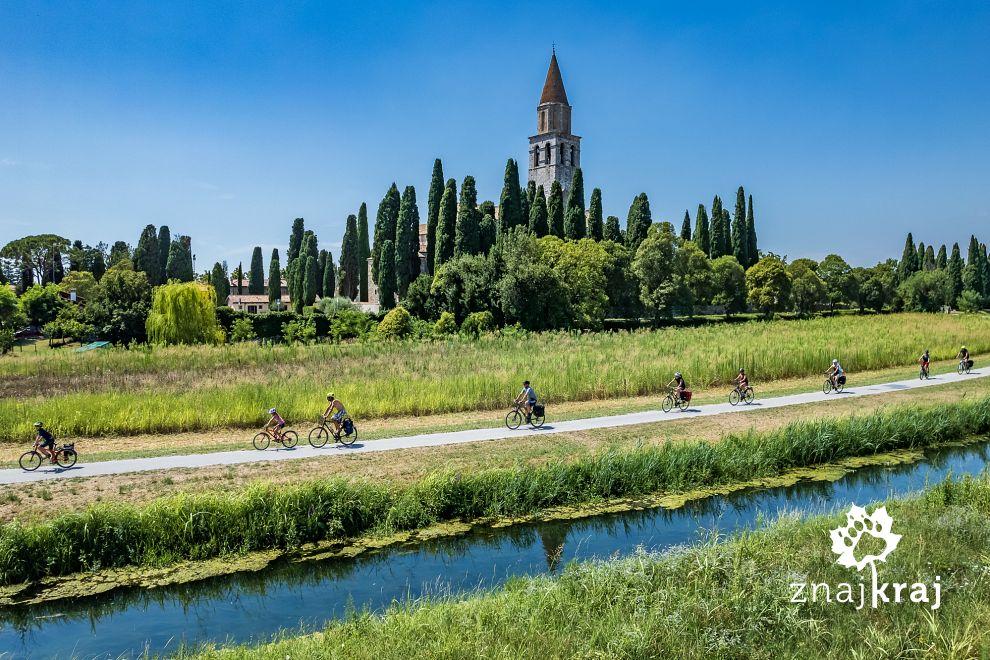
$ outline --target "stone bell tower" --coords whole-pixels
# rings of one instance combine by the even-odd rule
[[[571,133],[571,107],[568,102],[556,56],[553,52],[537,110],[537,134],[529,138],[528,179],[543,187],[548,196],[553,181],[558,181],[563,189],[565,204],[575,168],[580,167],[580,137]]]

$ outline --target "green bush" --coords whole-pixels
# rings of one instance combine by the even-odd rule
[[[330,320],[330,337],[337,342],[348,339],[358,339],[364,337],[374,330],[375,322],[371,316],[356,309],[342,309],[337,311]]]
[[[409,312],[403,307],[399,306],[391,310],[380,323],[377,330],[378,335],[384,339],[391,340],[404,338],[410,335],[413,330],[412,318]]]
[[[306,320],[298,320],[287,323],[283,326],[283,337],[287,343],[291,344],[298,343],[308,344],[315,340],[317,335],[315,323],[312,319]]]
[[[455,317],[450,311],[444,311],[436,322],[434,328],[436,335],[447,335],[456,333],[458,329]]]
[[[15,339],[13,330],[3,329],[0,332],[0,355],[5,354],[13,348]]]
[[[257,335],[254,329],[254,325],[250,318],[241,317],[234,320],[230,330],[230,336],[232,341],[236,342],[247,341],[255,339]]]
[[[965,289],[957,300],[957,306],[960,311],[969,312],[976,312],[981,310],[983,306],[983,299],[978,293],[969,289]]]
[[[487,311],[475,312],[468,315],[462,324],[460,330],[462,334],[477,337],[484,333],[493,331],[495,325],[493,315]]]

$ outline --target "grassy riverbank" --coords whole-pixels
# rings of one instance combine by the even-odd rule
[[[62,514],[47,522],[5,524],[0,530],[0,583],[9,584],[41,577],[129,565],[158,566],[186,559],[203,559],[252,551],[295,548],[308,543],[355,536],[371,531],[387,532],[413,529],[444,521],[519,516],[552,507],[654,493],[670,493],[776,475],[790,468],[809,466],[847,457],[924,446],[990,432],[990,397],[957,405],[895,410],[866,416],[795,423],[767,433],[731,436],[717,443],[691,442],[642,447],[626,451],[607,451],[574,461],[463,473],[441,471],[411,484],[399,486],[339,479],[322,479],[296,485],[256,485],[236,493],[167,496],[143,507],[122,503],[95,504],[82,513]]]
[[[945,481],[920,497],[886,503],[902,541],[878,570],[883,581],[931,584],[938,575],[942,585],[942,605],[934,612],[927,603],[886,604],[877,610],[833,603],[791,603],[791,582],[860,583],[856,571],[836,565],[827,531],[845,523],[844,515],[806,519],[783,518],[765,530],[660,555],[642,554],[618,561],[572,564],[558,577],[516,579],[497,592],[393,606],[384,616],[357,613],[349,621],[329,625],[323,632],[259,646],[180,651],[179,658],[406,658],[411,657],[580,658],[799,658],[945,658],[986,657],[990,650],[990,634],[982,623],[990,618],[990,582],[986,552],[990,539],[990,482],[983,480]]]
[[[950,359],[964,342],[975,353],[990,351],[990,321],[979,315],[901,314],[863,317],[849,316],[792,321],[755,322],[652,331],[586,334],[552,333],[421,342],[265,347],[250,345],[99,351],[4,358],[0,382],[0,440],[28,439],[34,419],[45,419],[59,436],[107,436],[255,427],[265,420],[265,411],[274,404],[290,421],[313,420],[321,410],[324,392],[332,389],[358,419],[370,419],[500,409],[514,396],[523,377],[532,380],[543,397],[553,403],[621,398],[657,394],[675,371],[681,371],[695,388],[724,385],[744,365],[757,382],[810,376],[822,372],[832,357],[839,357],[850,373],[911,365],[926,346],[936,359]]]

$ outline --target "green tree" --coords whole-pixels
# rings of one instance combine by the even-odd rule
[[[103,277],[107,269],[105,254],[106,248],[106,244],[100,242],[96,248],[92,248],[89,254],[89,263],[85,269],[93,273],[94,278],[98,281]]]
[[[711,255],[711,240],[708,215],[704,205],[699,203],[696,215],[694,234],[694,239],[699,248],[707,254]]]
[[[619,219],[617,216],[608,216],[606,220],[603,232],[603,240],[610,241],[621,244],[625,243],[620,226]]]
[[[160,266],[160,250],[157,231],[154,225],[149,224],[144,229],[139,239],[137,246],[134,251],[133,260],[135,270],[145,272],[148,276],[149,282],[153,285],[161,284],[164,280],[164,274]]]
[[[871,309],[879,313],[888,305],[893,302],[897,284],[897,262],[892,259],[866,270],[859,286],[859,304],[862,309]]]
[[[985,252],[981,249],[976,237],[971,235],[968,250],[968,254],[966,264],[962,272],[962,278],[964,289],[968,289],[982,295],[985,289],[983,278],[983,261],[985,258]]]
[[[180,236],[175,240],[173,240],[169,250],[169,257],[165,275],[165,280],[177,280],[183,282],[188,282],[193,280],[195,275],[193,271],[191,249],[191,239],[187,236]]]
[[[334,298],[336,287],[336,267],[333,260],[332,254],[327,250],[327,256],[323,266],[322,277],[322,288],[324,292],[323,298]],[[367,270],[362,263],[361,271],[366,274]]]
[[[396,230],[396,267],[395,272],[397,291],[401,299],[405,296],[409,283],[419,275],[420,271],[419,246],[419,214],[416,199],[416,194],[413,186],[406,186],[401,197],[399,213]]]
[[[710,250],[709,254],[712,260],[729,253],[723,249],[726,242],[727,228],[723,226],[722,203],[720,197],[716,195],[713,200],[710,225]]]
[[[185,344],[218,344],[224,340],[224,334],[217,320],[216,313],[216,300],[213,288],[194,282],[182,283],[174,282],[159,287],[155,290],[151,308],[146,324],[148,338],[152,343],[164,345]]]
[[[503,232],[511,229],[516,226],[527,224],[528,218],[522,217],[522,192],[520,187],[518,165],[515,160],[509,159],[506,164],[502,190],[499,205],[499,230]]]
[[[759,259],[759,255],[758,244],[753,207],[753,199],[751,194],[748,198],[748,207],[746,221],[747,245],[747,254],[750,262],[744,266],[748,267],[754,265]]]
[[[376,218],[374,233],[374,241],[372,247],[372,279],[380,286],[378,268],[382,263],[380,255],[385,240],[393,241],[393,251],[395,247],[396,228],[398,221],[398,216],[401,203],[400,194],[394,181],[379,205]]]
[[[649,226],[646,238],[639,244],[633,264],[633,269],[639,280],[641,301],[646,308],[653,312],[655,318],[671,315],[675,306],[679,301],[679,296],[675,256],[676,252],[676,238],[671,224],[665,222]]]
[[[497,281],[497,288],[494,297],[498,302],[498,308],[506,323],[519,325],[528,330],[544,330],[563,327],[568,324],[565,306],[560,302],[566,299],[563,285],[558,274],[544,260],[536,236],[520,227],[506,234],[502,242],[504,261],[503,273]],[[483,274],[485,269],[479,266],[476,289],[482,289],[487,281]],[[539,239],[543,241],[560,240],[554,237]],[[475,300],[489,294],[482,294],[471,297]]]
[[[109,260],[109,266],[112,267],[125,260],[131,260],[131,248],[125,241],[116,241],[110,249]]]
[[[282,300],[282,274],[278,249],[276,248],[272,251],[269,268],[269,282],[268,286],[269,304],[272,305],[277,301]]]
[[[345,231],[342,241],[340,256],[338,287],[338,294],[351,300],[355,299],[359,292],[360,278],[360,263],[356,216],[352,214],[347,217],[345,224]],[[394,278],[395,269],[392,273]]]
[[[913,273],[897,287],[897,291],[904,303],[905,309],[914,311],[931,312],[939,311],[942,306],[949,303],[952,291],[951,280],[946,271],[920,271]]]
[[[725,255],[712,262],[712,304],[723,307],[727,316],[745,311],[747,306],[746,297],[746,288],[745,271],[733,255]]]
[[[855,302],[857,298],[857,282],[848,263],[835,253],[826,256],[818,266],[817,273],[825,285],[830,311],[834,311],[835,305],[849,302]]]
[[[232,292],[239,296],[244,294],[243,286],[244,280],[242,263],[239,263],[235,270],[231,273],[231,277],[234,284]]]
[[[587,236],[596,241],[603,241],[604,223],[601,194],[600,188],[594,188],[592,192],[589,207],[587,222]]]
[[[746,279],[748,290],[748,300],[750,304],[759,309],[768,316],[787,308],[790,300],[791,286],[791,280],[783,260],[775,255],[769,254],[762,258],[746,272]]]
[[[304,218],[295,218],[291,230],[287,255],[287,264],[292,263],[299,255],[305,232]]]
[[[462,322],[470,313],[484,311],[498,311],[497,294],[498,275],[494,255],[462,255],[447,263],[438,271],[431,284],[431,296],[437,306],[437,311],[448,311],[454,314],[458,322]]]
[[[214,288],[215,298],[218,305],[225,305],[230,293],[230,282],[227,274],[220,262],[215,262],[211,271],[210,284]]]
[[[926,246],[923,267],[924,270],[929,271],[936,270],[936,256],[932,245]]]
[[[574,170],[570,189],[568,194],[566,211],[564,221],[564,237],[571,240],[578,240],[585,238],[587,224],[582,169],[579,167]]]
[[[399,306],[388,312],[382,320],[377,329],[378,335],[387,340],[395,340],[404,338],[410,335],[413,330],[413,325],[412,318],[408,310],[403,307]]]
[[[427,274],[433,274],[435,266],[435,256],[438,224],[441,200],[444,192],[444,183],[442,163],[438,157],[434,163],[428,196],[427,217],[427,243],[426,247],[427,265]],[[365,282],[362,289],[362,301],[367,301],[367,285]]]
[[[426,320],[431,319],[435,317],[435,311],[432,298],[431,299],[432,276],[426,273],[421,273],[409,286],[406,296],[403,300],[402,304],[412,315],[418,318]]]
[[[372,254],[369,239],[369,230],[367,208],[367,204],[363,202],[360,206],[357,219],[359,263],[359,300],[366,303],[369,299],[369,273],[368,260]],[[334,286],[326,292],[328,296],[333,296]],[[332,263],[332,255],[329,259]],[[432,250],[427,253],[431,254]]]
[[[496,243],[498,231],[495,219],[491,214],[486,213],[483,217],[479,225],[479,234],[480,250],[482,254],[488,254]]]
[[[549,229],[548,212],[544,190],[541,184],[537,189],[530,207],[529,218],[529,229],[535,236],[540,237],[545,236],[549,234]]]
[[[169,226],[163,225],[158,229],[158,239],[160,272],[166,274],[167,280],[168,259],[171,252],[171,248],[172,240]]]
[[[231,325],[231,335],[230,337],[233,342],[241,342],[253,340],[257,337],[253,322],[250,318],[244,317],[234,319]]]
[[[692,240],[691,225],[691,221],[689,211],[685,210],[684,218],[683,219],[681,228],[680,237],[683,240],[688,241]],[[705,253],[706,258],[708,253]]]
[[[734,214],[731,224],[731,250],[733,254],[741,264],[749,264],[748,247],[749,243],[747,231],[746,214],[746,201],[743,186],[738,187]]]
[[[564,314],[570,327],[582,329],[600,330],[603,326],[609,303],[606,293],[607,283],[606,275],[611,257],[610,253],[599,243],[589,239],[565,241],[549,235],[537,241],[541,260],[551,267],[559,280],[563,291]]]
[[[903,282],[912,274],[918,270],[917,257],[917,253],[912,234],[909,232],[906,238],[904,249],[902,253],[902,257],[898,265],[897,273],[899,282]]]
[[[917,258],[916,263],[919,271],[924,270],[925,255],[926,247],[924,242],[919,242],[917,248]]]
[[[675,269],[677,289],[677,306],[693,317],[696,307],[705,305],[711,300],[713,291],[713,276],[712,263],[696,244],[691,241],[678,238],[675,244]],[[670,225],[672,235],[674,226]]]
[[[58,285],[59,289],[63,294],[70,295],[75,290],[77,301],[84,303],[91,299],[96,287],[97,283],[92,273],[82,270],[75,270],[66,274]]]
[[[0,289],[0,330],[8,331],[15,331],[19,329],[27,323],[27,318],[22,311],[17,297],[9,287],[3,286]]]
[[[125,267],[130,261],[123,261],[109,269],[100,281],[93,298],[83,309],[82,320],[94,326],[96,334],[102,339],[121,344],[144,341],[146,334],[146,322],[151,302],[151,286],[145,273]]]
[[[939,270],[947,270],[948,259],[946,245],[942,244],[940,247],[935,260],[935,268]]]
[[[493,201],[489,200],[485,200],[478,205],[478,215],[479,221],[484,218],[485,215],[491,215],[494,219],[497,214],[497,210]]]
[[[306,306],[314,304],[318,294],[319,287],[322,283],[323,277],[318,271],[318,259],[310,255],[305,257],[304,286],[305,302]]]
[[[631,251],[636,252],[639,246],[647,236],[649,229],[652,225],[652,217],[648,198],[645,192],[635,196],[628,213],[626,224],[626,243]]]
[[[564,204],[562,188],[557,180],[552,182],[550,191],[547,200],[547,207],[549,235],[556,236],[560,238],[564,238]]]
[[[954,243],[952,249],[947,268],[950,278],[952,289],[952,295],[951,300],[954,302],[961,294],[963,290],[963,273],[964,265],[958,243]]]
[[[457,199],[456,182],[452,178],[447,181],[441,200],[438,218],[438,225],[434,259],[434,273],[442,265],[453,258],[454,254],[456,229]]]
[[[263,256],[261,246],[256,246],[253,250],[249,278],[248,293],[252,295],[261,295],[265,293],[264,275]]]
[[[457,216],[455,231],[454,256],[477,254],[480,250],[480,220],[477,209],[477,196],[474,177],[469,175],[465,177],[462,185],[459,204],[457,210]]]
[[[385,240],[382,245],[379,257],[380,261],[379,268],[379,279],[378,283],[379,291],[379,302],[382,309],[392,309],[395,305],[396,288],[395,279],[395,250],[393,240]]]
[[[317,264],[317,271],[320,276],[318,287],[318,294],[321,299],[328,296],[331,297],[336,297],[336,290],[332,288],[329,292],[325,290],[324,285],[325,276],[327,261],[329,253],[326,249],[320,249]]]
[[[811,314],[816,310],[817,306],[829,300],[825,282],[823,282],[817,271],[817,264],[809,259],[797,259],[786,267],[791,278],[791,295],[794,310],[801,314]]]
[[[62,268],[61,261],[61,252],[69,250],[71,243],[66,239],[53,234],[42,234],[29,236],[14,240],[6,244],[0,251],[0,258],[9,259],[21,264],[20,285],[20,290],[25,290],[35,282],[47,283],[60,279],[58,271]]]
[[[69,268],[70,272],[84,270],[83,264],[84,254],[84,248],[81,240],[74,240],[69,251]]]
[[[37,326],[43,326],[48,323],[55,320],[59,313],[66,303],[60,298],[58,286],[52,283],[42,285],[35,285],[26,290],[19,298],[19,303],[21,311],[31,324]]]

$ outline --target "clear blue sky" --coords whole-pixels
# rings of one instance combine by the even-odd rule
[[[990,8],[987,2],[811,3],[496,3],[466,7],[462,3],[374,4],[370,3],[66,2],[0,2],[0,245],[23,234],[53,232],[90,243],[123,239],[134,245],[144,224],[168,224],[173,234],[191,234],[199,271],[220,259],[249,261],[253,245],[284,248],[293,217],[302,216],[336,257],[345,218],[367,200],[372,216],[390,182],[416,185],[423,215],[433,158],[442,157],[446,177],[476,176],[481,199],[497,200],[507,157],[523,162],[553,41],[556,45],[577,134],[582,136],[586,189],[602,187],[606,213],[623,219],[635,194],[647,191],[655,218],[675,221],[719,193],[731,210],[740,183],[754,196],[761,247],[795,258],[837,252],[859,265],[899,255],[907,230],[924,242],[963,242],[972,232],[990,233],[986,195],[990,172]]]

